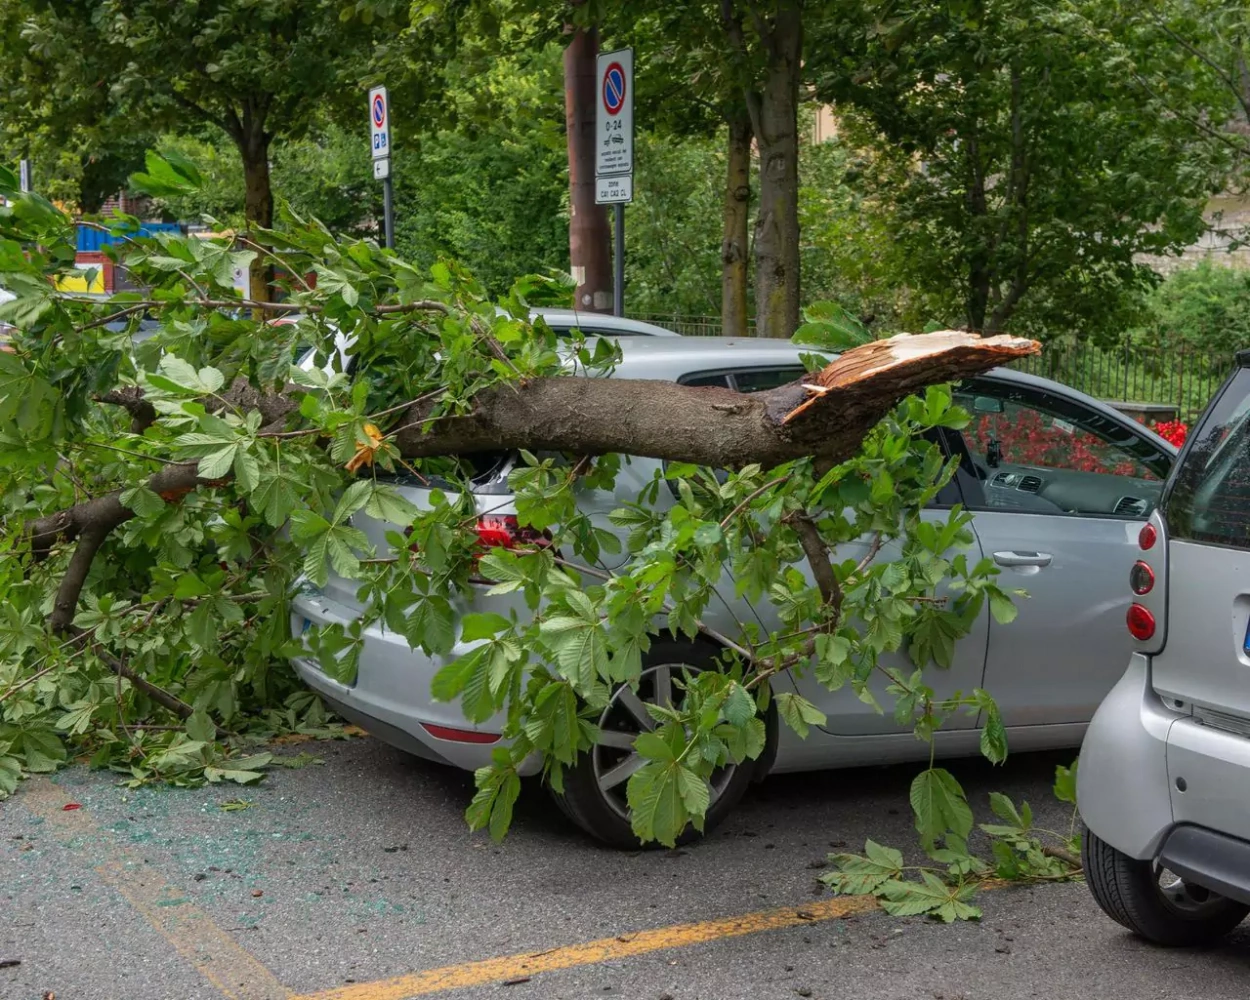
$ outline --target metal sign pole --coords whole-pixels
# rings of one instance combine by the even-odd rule
[[[31,192],[33,189],[32,181],[31,162],[29,159],[21,159],[19,166],[19,187],[22,192]]]
[[[617,202],[614,206],[614,238],[615,242],[614,263],[614,315],[624,317],[624,275],[625,241],[624,229],[625,221],[625,203]]]
[[[385,245],[389,250],[394,248],[393,188],[389,171],[383,182],[384,186],[384,215]]]

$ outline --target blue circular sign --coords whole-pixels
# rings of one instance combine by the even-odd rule
[[[377,128],[381,128],[385,125],[386,119],[386,111],[384,99],[380,93],[374,96],[372,107],[372,119],[374,124]]]
[[[626,79],[624,70],[620,62],[611,62],[604,73],[602,85],[602,98],[604,106],[608,113],[612,115],[618,115],[623,107],[626,95]]]

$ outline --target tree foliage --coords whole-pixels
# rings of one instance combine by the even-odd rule
[[[1048,331],[1076,326],[1087,336],[1121,331],[1150,276],[1135,255],[1168,253],[1190,243],[1203,231],[1202,207],[1221,181],[1226,164],[1221,145],[1201,135],[1136,79],[1132,34],[1124,39],[1102,5],[983,0],[859,4],[819,24],[809,66],[819,95],[839,102],[860,139],[874,150],[873,165],[862,178],[887,207],[896,253],[891,264],[905,281],[930,297],[944,316],[960,316],[970,329]],[[1170,93],[1193,115],[1203,114],[1197,93],[1180,86]]]
[[[229,278],[249,257],[220,242],[168,235],[123,245],[127,268],[149,289],[103,302],[54,295],[47,280],[72,258],[68,220],[38,196],[18,196],[12,176],[0,171],[0,280],[20,293],[0,314],[19,330],[0,363],[4,529],[0,758],[7,774],[58,766],[65,740],[134,779],[251,781],[263,761],[235,758],[251,711],[268,708],[263,724],[322,725],[315,699],[293,690],[283,661],[302,650],[343,682],[355,676],[368,624],[382,623],[428,653],[447,654],[455,634],[483,641],[436,676],[433,696],[458,701],[471,722],[505,712],[507,743],[480,775],[469,821],[500,835],[508,826],[522,759],[537,752],[557,790],[567,767],[601,736],[594,721],[616,685],[638,683],[644,653],[657,634],[703,637],[719,645],[723,668],[679,680],[685,694],[635,746],[648,762],[628,784],[637,835],[671,844],[688,824],[701,825],[713,769],[763,752],[772,677],[799,670],[872,701],[884,682],[896,720],[912,722],[923,739],[954,712],[986,713],[985,751],[996,761],[1006,753],[992,700],[981,690],[938,700],[924,680],[986,608],[1003,617],[1013,610],[991,563],[968,554],[968,514],[956,508],[935,522],[920,512],[954,470],[926,434],[966,421],[940,382],[1033,350],[1031,342],[933,335],[896,354],[894,342],[870,343],[828,365],[814,357],[807,381],[753,396],[624,379],[570,378],[570,364],[607,374],[618,357],[611,342],[562,341],[524,319],[548,283],[525,278],[496,303],[460,267],[439,261],[426,275],[368,241],[335,239],[321,225],[292,217],[260,245],[292,274],[317,273],[317,287],[294,292],[300,322],[276,328],[243,317]],[[551,545],[481,551],[455,454],[530,446],[511,480],[522,524],[553,536]],[[357,588],[368,609],[360,619],[289,636],[289,597],[301,579],[322,586],[333,575]],[[616,533],[590,522],[577,497],[613,486],[624,452],[669,459],[664,471],[612,515]],[[707,627],[704,612],[728,574],[745,595],[776,612],[775,628],[743,621],[731,636]],[[943,777],[919,813],[927,839],[962,823],[962,790]],[[452,612],[481,575],[521,600],[514,615]],[[420,510],[396,490],[394,475],[437,476],[450,484]],[[780,720],[801,732],[823,721],[815,707],[791,693],[776,702]],[[379,549],[351,521],[359,511],[394,525]],[[133,344],[129,333],[144,311],[160,318],[156,335]],[[601,569],[598,554],[622,543],[631,556],[618,571]],[[354,375],[343,371],[334,331],[353,336]],[[819,322],[804,333],[816,352],[830,345]],[[644,415],[622,427],[622,404]],[[691,433],[674,433],[673,413]],[[316,363],[293,365],[309,349]]]

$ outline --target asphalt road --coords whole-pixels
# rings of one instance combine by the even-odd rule
[[[75,767],[47,780],[32,781],[0,808],[0,966],[0,1000],[257,1000],[290,996],[328,1000],[388,1000],[427,995],[543,1000],[619,997],[641,1000],[792,1000],[795,996],[849,1000],[1012,1000],[1016,998],[1244,998],[1250,990],[1250,930],[1242,930],[1216,949],[1167,953],[1139,943],[1101,915],[1082,884],[996,890],[982,896],[983,921],[953,926],[895,918],[820,894],[814,867],[834,845],[856,847],[867,837],[902,846],[913,843],[905,792],[915,768],[892,768],[774,778],[761,785],[707,842],[683,850],[618,853],[598,848],[572,829],[537,789],[526,790],[512,834],[501,847],[465,830],[461,814],[471,792],[471,776],[415,760],[368,739],[297,746],[324,761],[296,770],[277,769],[258,788],[123,789],[113,776]],[[1042,822],[1067,825],[1068,815],[1048,802],[1052,769],[1064,756],[1021,756],[997,773],[978,761],[953,765],[980,808],[993,788],[1031,801]],[[230,799],[246,800],[248,808],[222,809]]]

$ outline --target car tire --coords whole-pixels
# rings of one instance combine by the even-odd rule
[[[1186,947],[1212,943],[1236,928],[1250,911],[1250,907],[1195,886],[1187,885],[1152,861],[1134,859],[1108,844],[1086,829],[1082,846],[1082,858],[1087,883],[1096,901],[1106,914],[1138,936],[1164,947]]]
[[[562,794],[551,790],[556,803],[573,822],[595,838],[615,848],[627,850],[661,847],[655,842],[642,843],[632,830],[624,798],[630,765],[637,767],[637,755],[625,747],[600,745],[581,755],[575,765],[565,771]],[[672,675],[684,669],[693,672],[718,669],[716,648],[710,644],[662,639],[654,641],[644,660],[638,694],[625,705],[621,699],[630,695],[627,687],[618,688],[599,722],[602,728],[631,738],[640,731],[636,724],[639,702],[656,701],[657,685],[664,686],[663,675],[667,670],[669,691],[680,697],[680,691],[671,685]],[[688,826],[676,843],[688,844],[709,832],[736,806],[754,779],[758,762],[748,761],[714,772],[711,779],[713,800],[706,814],[703,833]],[[768,726],[770,740],[774,738],[775,724]],[[767,747],[759,761],[769,759]]]

